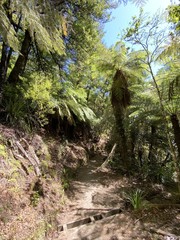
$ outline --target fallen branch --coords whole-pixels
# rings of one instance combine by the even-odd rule
[[[167,203],[165,204],[149,204],[148,206],[153,208],[164,209],[170,207],[180,208],[180,204],[174,203]]]
[[[35,171],[37,176],[40,176],[41,174],[39,167],[38,168],[37,164],[34,159],[31,158],[20,143],[21,142],[16,141],[16,144],[19,149],[23,155],[27,158],[34,168]]]
[[[107,158],[104,162],[97,170],[97,171],[101,171],[102,169],[107,167],[108,164],[112,159],[114,155],[117,144],[115,143],[113,146],[113,147]]]
[[[110,208],[85,208],[81,207],[83,208],[75,208],[78,210],[93,211],[110,211],[114,209]]]
[[[35,152],[33,147],[29,145],[29,144],[26,139],[22,138],[21,140],[25,143],[32,158],[33,158],[37,165],[41,164],[40,163],[40,162]]]
[[[174,240],[178,240],[179,238],[179,236],[176,236],[176,235],[165,231],[160,229],[150,228],[150,232],[153,233],[160,234],[158,235],[173,237]]]
[[[28,168],[28,167],[25,163],[24,159],[21,155],[16,153],[15,151],[12,151],[12,153],[15,159],[20,161],[21,167],[20,169],[19,167],[19,170],[24,176],[29,175]]]

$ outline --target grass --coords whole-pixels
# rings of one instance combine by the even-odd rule
[[[125,194],[125,196],[126,200],[130,203],[134,210],[138,210],[142,209],[145,205],[145,195],[143,191],[139,189],[137,189],[133,191]]]

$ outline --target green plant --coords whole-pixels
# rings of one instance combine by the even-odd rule
[[[70,169],[66,168],[64,168],[62,174],[61,181],[62,187],[65,191],[66,190],[70,187],[70,181],[73,177],[74,174],[73,173]]]
[[[67,190],[69,187],[69,180],[64,178],[63,180],[62,178],[62,186],[64,190]]]
[[[0,144],[0,155],[1,157],[6,158],[7,156],[6,147],[2,144]]]
[[[125,196],[126,200],[130,203],[134,210],[138,210],[143,208],[145,204],[145,195],[143,191],[139,189],[137,189],[129,193],[126,193]]]
[[[30,198],[32,206],[35,207],[38,205],[40,196],[38,192],[36,191],[32,193]]]
[[[67,190],[69,187],[70,186],[68,173],[66,169],[63,169],[63,174],[61,179],[62,187],[64,190]]]

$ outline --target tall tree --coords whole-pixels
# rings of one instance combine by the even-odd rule
[[[149,73],[152,79],[158,97],[162,115],[163,117],[166,130],[166,134],[171,152],[173,158],[178,180],[180,190],[180,169],[179,164],[180,160],[176,153],[171,136],[169,128],[169,124],[170,120],[167,116],[163,99],[159,83],[153,68],[154,65],[157,61],[158,56],[162,53],[165,42],[169,38],[169,33],[166,28],[163,29],[163,24],[160,25],[162,18],[160,14],[156,15],[151,19],[144,15],[141,10],[139,18],[134,17],[133,22],[130,28],[128,28],[125,37],[126,40],[134,45],[139,45],[146,55],[146,58],[144,62],[146,65],[146,69]]]
[[[111,102],[113,110],[114,115],[116,120],[116,127],[117,131],[119,152],[121,160],[124,164],[127,170],[131,168],[131,163],[128,152],[127,141],[127,132],[125,126],[125,121],[128,117],[127,108],[130,104],[131,100],[131,96],[132,94],[129,88],[133,82],[140,81],[143,73],[141,64],[140,59],[144,57],[142,52],[132,52],[128,53],[128,50],[122,42],[118,42],[115,47],[111,49],[108,56],[101,61],[102,68],[106,71],[111,71],[112,84],[111,87]]]
[[[84,93],[78,89],[76,82],[80,76],[78,76],[78,72],[82,70],[77,68],[94,52],[96,43],[100,41],[101,35],[99,35],[102,23],[107,20],[109,15],[106,10],[110,8],[113,1],[80,1],[56,1],[42,0],[36,1],[18,1],[20,0],[11,1],[5,0],[0,2],[0,15],[2,16],[0,20],[0,33],[2,46],[0,68],[0,88],[3,93],[3,111],[9,109],[13,110],[9,105],[18,101],[13,101],[13,97],[27,95],[22,90],[27,92],[32,90],[32,85],[37,83],[31,78],[36,76],[37,80],[41,82],[39,76],[43,75],[42,70],[49,74],[48,76],[53,78],[51,82],[57,87],[55,102],[59,104],[57,107],[62,118],[65,114],[70,122],[73,118],[73,114],[78,115],[78,119],[84,120],[88,118],[87,115],[92,115],[92,111],[88,109],[84,100]],[[75,78],[71,74],[71,66],[73,65],[77,74]],[[13,84],[10,91],[6,91],[5,85],[8,83]],[[70,98],[69,100],[65,96],[65,91]],[[61,88],[60,94],[58,95],[59,88]],[[32,101],[37,102],[37,97],[35,101],[32,97]],[[47,88],[46,83],[43,88]],[[38,103],[33,105],[40,106]]]
[[[163,101],[165,102],[165,110],[170,117],[170,118],[172,125],[175,138],[175,142],[177,146],[178,152],[179,157],[180,155],[180,128],[179,117],[180,111],[179,107],[180,95],[180,67],[179,69],[180,62],[179,51],[180,45],[178,39],[180,37],[174,37],[171,41],[171,43],[164,47],[164,51],[159,55],[159,61],[165,65],[158,73],[157,78],[160,84]]]

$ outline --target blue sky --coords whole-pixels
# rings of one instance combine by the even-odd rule
[[[103,41],[108,47],[116,43],[118,39],[118,34],[122,33],[122,30],[127,28],[130,21],[131,21],[132,17],[139,14],[139,7],[138,7],[131,3],[126,4],[125,7],[122,3],[117,9],[112,10],[112,19],[110,22],[106,23],[104,28],[105,34],[103,40]],[[164,10],[171,2],[171,0],[148,0],[148,1],[143,7],[145,11],[151,14],[153,14],[159,9]],[[179,0],[175,0],[172,2],[176,3],[179,3]]]

